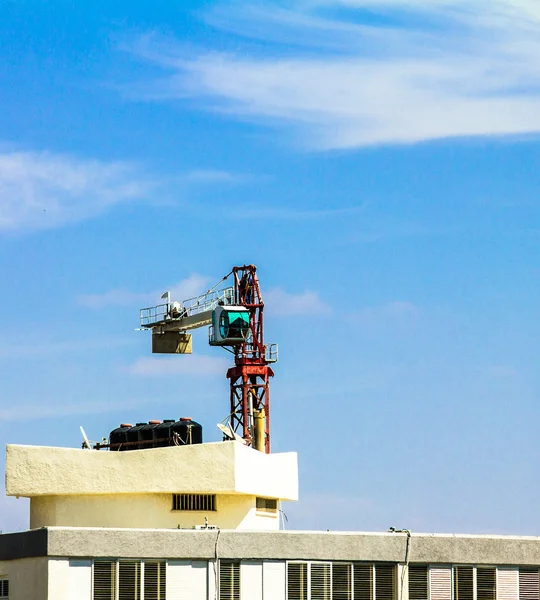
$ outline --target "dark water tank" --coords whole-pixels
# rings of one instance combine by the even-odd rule
[[[148,425],[145,423],[137,423],[136,426],[130,428],[127,432],[127,441],[131,443],[132,442],[137,442],[142,440],[142,430]],[[126,449],[132,450],[136,450],[144,447],[137,444],[130,445]]]
[[[140,439],[146,442],[154,442],[155,438],[156,427],[162,423],[158,420],[150,420],[146,426],[142,428],[139,439]],[[154,443],[145,443],[140,446],[141,449],[146,449],[155,447]]]
[[[132,424],[122,424],[117,428],[110,432],[109,441],[110,444],[122,444],[128,441],[127,436],[127,432],[132,426]],[[127,450],[127,447],[111,447],[110,450],[115,451],[123,450]]]
[[[154,447],[163,447],[171,445],[171,426],[175,423],[175,419],[166,419],[159,425],[157,425],[154,431]]]
[[[203,442],[202,431],[202,426],[198,423],[194,421],[189,417],[183,417],[171,426],[171,432],[177,435],[178,445],[184,445],[199,444]]]

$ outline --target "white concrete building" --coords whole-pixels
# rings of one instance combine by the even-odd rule
[[[52,526],[89,527],[160,528],[189,529],[206,524],[224,529],[279,530],[279,505],[282,500],[298,500],[297,453],[264,454],[237,442],[230,441],[120,452],[95,451],[65,448],[8,445],[6,460],[6,491],[7,495],[31,498],[30,528]]]
[[[0,600],[13,600],[540,600],[540,538],[409,534],[411,532],[372,533],[291,532],[279,530],[279,503],[298,498],[297,465],[295,453],[265,455],[235,442],[117,452],[14,446],[7,446],[6,493],[31,498],[31,529],[25,532],[0,535]]]

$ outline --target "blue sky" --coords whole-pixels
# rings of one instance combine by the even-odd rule
[[[280,357],[272,387],[273,451],[299,451],[301,502],[286,507],[290,528],[384,530],[392,526],[422,531],[540,535],[537,425],[539,418],[540,211],[537,197],[540,181],[540,9],[527,0],[326,0],[271,3],[117,1],[106,7],[84,2],[12,0],[0,4],[0,262],[3,285],[0,332],[0,443],[79,446],[81,423],[93,440],[104,436],[119,423],[190,415],[205,426],[205,440],[219,440],[216,424],[228,415],[227,353],[207,345],[205,331],[195,335],[193,356],[151,357],[149,335],[137,331],[139,308],[156,302],[164,290],[173,289],[178,300],[204,291],[237,264],[257,263],[267,305],[267,342],[279,342]],[[27,502],[0,497],[0,530],[27,527]]]

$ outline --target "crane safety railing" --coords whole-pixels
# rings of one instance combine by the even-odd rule
[[[209,311],[213,310],[219,305],[234,305],[234,300],[235,296],[233,287],[229,287],[213,291],[193,298],[187,299],[180,303],[180,308],[173,312],[174,303],[172,302],[161,304],[151,307],[144,308],[140,310],[140,323],[141,327],[150,327],[173,320],[178,320],[190,316],[194,316]]]

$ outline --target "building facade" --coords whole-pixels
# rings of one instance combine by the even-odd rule
[[[280,502],[298,499],[297,454],[264,454],[235,441],[117,452],[7,445],[6,493],[30,498],[30,531],[0,535],[0,600],[539,600],[540,538],[410,534],[407,530],[379,533],[292,532],[280,530]]]
[[[12,600],[391,600],[539,600],[540,538],[403,534],[394,533],[260,532],[214,530],[149,530],[53,527],[0,536],[0,598]]]

